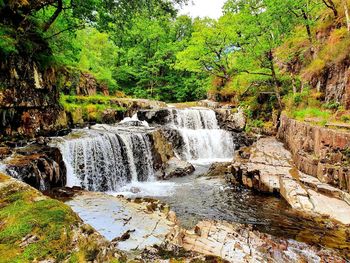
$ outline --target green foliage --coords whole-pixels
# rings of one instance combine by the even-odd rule
[[[106,110],[113,110],[117,112],[124,112],[126,109],[118,105],[115,98],[101,95],[89,96],[83,96],[65,95],[61,94],[60,99],[60,103],[61,105],[67,113],[71,114],[74,124],[77,124],[82,121],[85,121],[101,123],[102,119],[103,112]]]
[[[5,56],[16,53],[18,52],[16,48],[16,39],[14,38],[14,34],[12,30],[4,25],[0,23],[0,55],[1,53],[4,57]]]

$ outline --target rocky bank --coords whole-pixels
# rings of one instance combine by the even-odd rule
[[[350,192],[350,133],[339,130],[330,129],[309,124],[310,123],[300,122],[283,115],[281,115],[280,126],[277,137],[283,142],[287,148],[291,151],[295,165],[301,171],[317,178],[322,182],[329,184],[346,192]]]
[[[250,148],[239,150],[233,164],[229,169],[231,169],[227,176],[228,180],[233,183],[239,183],[260,192],[280,194],[292,207],[302,212],[313,213],[326,216],[338,221],[346,225],[350,225],[350,195],[346,192],[342,191],[337,188],[323,182],[312,176],[300,172],[294,164],[292,158],[291,153],[284,148],[282,143],[277,141],[275,138],[261,138]]]

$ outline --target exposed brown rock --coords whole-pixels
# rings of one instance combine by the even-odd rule
[[[219,176],[223,176],[229,171],[229,167],[230,167],[232,163],[228,162],[223,162],[225,163],[215,163],[211,164],[207,173],[205,176],[214,177]]]
[[[325,128],[294,120],[289,118],[285,115],[281,115],[281,122],[278,134],[278,138],[285,143],[286,147],[291,151],[296,167],[303,172],[316,177],[321,181],[332,185],[342,190],[349,192],[350,190],[350,154],[350,133],[342,131]]]
[[[319,91],[323,93],[325,98],[325,102],[337,102],[345,107],[345,109],[350,109],[350,71],[349,62],[350,61],[346,60],[341,63],[337,64],[333,64],[325,69],[319,76],[315,76],[311,81],[311,85]]]
[[[301,172],[294,166],[291,153],[284,148],[282,143],[277,141],[274,137],[259,139],[256,144],[249,148],[240,150],[231,168],[232,174],[227,174],[226,177],[230,182],[243,184],[245,186],[264,193],[278,193],[294,208],[305,213],[327,216],[344,224],[350,224],[350,195],[347,193],[328,184],[322,182],[316,178],[305,174]]]
[[[231,224],[223,222],[206,221],[202,221],[192,230],[183,231],[178,242],[187,250],[193,251],[207,255],[211,255],[220,257],[229,262],[310,262],[311,259],[317,262],[344,262],[344,260],[331,250],[323,249],[294,241],[277,238],[270,235],[261,233],[252,229],[252,227],[240,224]]]
[[[56,187],[64,187],[66,184],[66,168],[61,153],[58,148],[38,145],[28,146],[22,149],[17,149],[12,157],[6,160],[6,170],[8,174],[28,184],[37,189],[44,190],[49,190]]]
[[[20,57],[12,57],[0,62],[1,73],[0,76],[0,137],[6,136],[7,137],[17,136],[28,137],[33,137],[40,134],[44,135],[63,128],[67,124],[61,123],[57,125],[56,121],[62,110],[59,105],[59,92],[56,85],[56,71],[52,68],[44,69],[40,69],[34,61],[30,60],[24,60]]]
[[[164,171],[164,174],[163,179],[169,179],[175,177],[183,177],[192,173],[196,170],[195,169],[193,165],[185,161],[179,159],[175,157],[173,157],[166,163],[166,167]]]

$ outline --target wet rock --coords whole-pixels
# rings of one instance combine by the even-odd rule
[[[64,187],[66,184],[66,168],[60,151],[58,148],[39,145],[32,145],[24,148],[17,149],[12,157],[6,160],[6,170],[8,174],[42,191],[49,190],[56,187]]]
[[[116,246],[120,249],[125,251],[138,250],[142,251],[144,248],[155,245],[160,245],[165,242],[168,236],[174,236],[179,231],[179,227],[173,222],[169,220],[172,216],[169,211],[162,209],[164,205],[157,200],[143,198],[139,198],[134,201],[119,197],[115,197],[100,193],[82,192],[82,194],[74,197],[73,199],[67,202],[81,217],[85,222],[90,224],[108,239],[113,240]]]
[[[204,175],[207,176],[211,177],[224,176],[229,170],[229,166],[230,168],[231,164],[230,162],[226,162],[224,163],[214,163],[210,165],[208,172]]]
[[[193,165],[185,161],[179,159],[175,157],[173,157],[167,162],[166,167],[164,171],[164,174],[163,179],[169,179],[175,177],[183,177],[188,175],[194,172],[196,170],[195,169]]]
[[[193,251],[207,255],[211,255],[220,257],[230,262],[322,262],[342,262],[345,260],[332,251],[325,249],[321,249],[316,246],[312,246],[295,241],[278,238],[252,230],[252,227],[240,224],[231,224],[223,222],[203,221],[196,226],[195,230],[191,230],[183,231],[176,242],[182,245],[186,250]]]
[[[134,193],[135,194],[141,192],[140,188],[134,187],[133,186],[130,190],[130,192]]]
[[[3,146],[2,148],[0,145],[0,161],[6,158],[11,155],[12,151],[9,147]]]
[[[165,109],[147,110],[141,110],[137,112],[137,116],[139,120],[143,121],[147,121],[149,124],[154,125],[164,125],[168,123],[169,123],[171,116],[171,108],[163,108]]]
[[[237,108],[236,111],[235,111],[231,109],[216,109],[215,111],[217,116],[218,122],[221,128],[229,131],[240,132],[244,130],[245,128],[246,122],[246,118],[244,112],[242,108]]]
[[[154,164],[156,170],[164,169],[164,168],[166,164],[170,159],[174,157],[174,153],[172,145],[167,139],[162,130],[156,130],[151,133],[152,143],[152,148]]]

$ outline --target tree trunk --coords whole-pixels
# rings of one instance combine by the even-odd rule
[[[303,18],[305,21],[305,25],[309,41],[311,42],[309,43],[313,43],[312,39],[312,35],[311,30],[309,23],[309,18],[306,12],[304,12],[306,11],[302,9],[302,12]]]
[[[295,77],[293,73],[291,73],[292,86],[293,90],[293,94],[296,94],[297,93],[297,89],[296,84]]]
[[[268,54],[268,58],[270,62],[270,65],[271,73],[274,84],[275,93],[278,101],[279,109],[280,110],[282,110],[282,104],[281,93],[281,89],[280,84],[278,80],[274,65],[274,58],[272,50],[270,50]]]
[[[346,19],[347,27],[347,28],[350,33],[350,20],[349,11],[347,3],[347,0],[343,0],[344,7]]]
[[[54,13],[50,18],[48,22],[45,24],[43,29],[45,33],[47,31],[58,17],[62,11],[63,9],[63,0],[59,0],[58,3],[57,8]]]
[[[335,18],[339,17],[338,16],[338,12],[334,3],[333,0],[322,0],[325,5],[330,9],[331,9],[333,13]]]

